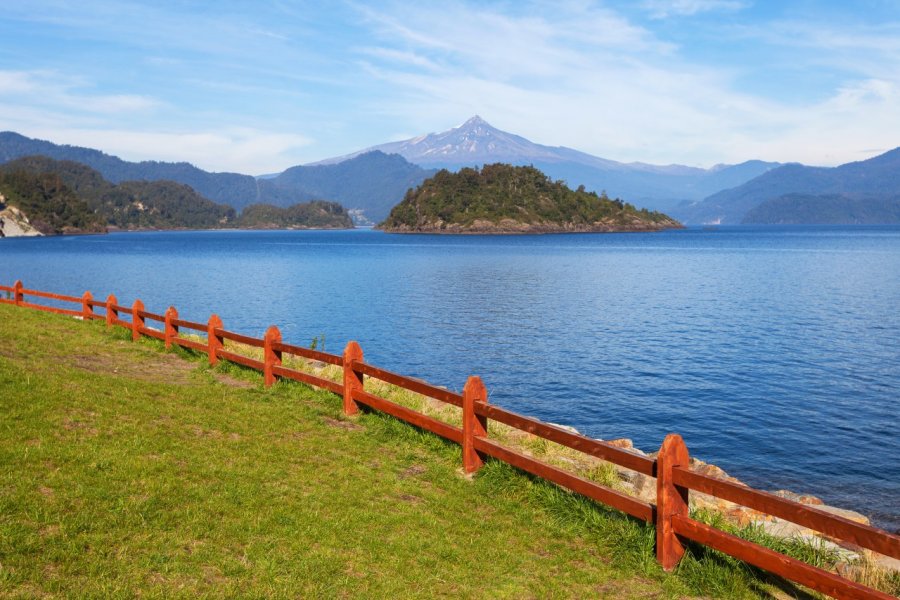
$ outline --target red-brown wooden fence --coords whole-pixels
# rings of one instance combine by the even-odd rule
[[[282,377],[331,391],[343,398],[343,410],[348,416],[359,411],[359,404],[385,413],[461,445],[464,471],[477,472],[487,456],[497,459],[656,526],[658,562],[669,571],[679,563],[688,540],[713,548],[747,563],[836,598],[890,599],[889,595],[733,535],[690,518],[688,507],[689,490],[701,492],[801,525],[835,539],[900,560],[900,536],[777,496],[691,470],[688,450],[679,434],[667,435],[655,459],[489,404],[486,389],[479,376],[470,376],[460,394],[365,363],[361,346],[351,340],[341,356],[283,343],[278,327],[271,326],[261,339],[225,330],[220,318],[213,313],[205,324],[181,319],[173,306],[161,314],[147,312],[139,299],[130,308],[121,306],[112,294],[104,301],[95,300],[89,291],[78,297],[25,289],[19,280],[11,287],[0,285],[1,303],[83,318],[105,320],[107,327],[120,326],[130,330],[134,341],[145,335],[164,341],[167,348],[176,345],[207,354],[210,365],[226,360],[263,372],[266,387]],[[488,438],[488,419],[657,479],[657,504],[651,504],[519,452]],[[461,428],[365,391],[364,377],[373,378],[463,409]],[[339,366],[344,370],[342,384],[281,365],[285,354]],[[225,339],[263,349],[263,361],[225,349]],[[25,301],[27,296],[80,305],[76,310]],[[207,337],[206,343],[179,336],[183,328]],[[160,324],[160,328],[147,327],[148,320]],[[104,308],[102,316],[94,310]]]

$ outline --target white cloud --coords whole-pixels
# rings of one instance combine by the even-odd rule
[[[47,130],[37,129],[23,133],[27,135],[60,143],[96,148],[130,161],[153,160],[182,161],[189,162],[206,170],[259,174],[282,170],[298,163],[291,156],[292,152],[309,144],[313,141],[301,135],[281,133],[244,128],[228,128],[221,130],[201,132],[166,132],[131,130],[62,128],[55,127]]]
[[[858,159],[861,149],[900,145],[900,104],[896,99],[900,62],[893,54],[897,42],[889,43],[875,59],[870,51],[867,59],[878,64],[876,77],[857,66],[822,101],[781,101],[769,94],[739,91],[734,83],[739,69],[689,61],[673,46],[611,12],[570,1],[541,16],[518,15],[457,3],[434,8],[424,4],[365,11],[370,22],[375,23],[384,46],[426,58],[440,68],[415,69],[386,60],[367,64],[368,72],[403,94],[373,105],[373,110],[412,122],[419,131],[433,131],[435,122],[453,124],[477,112],[497,126],[545,144],[567,146],[616,160],[707,165],[722,161],[737,162],[752,158],[832,164]],[[683,11],[738,8],[727,3],[682,2],[665,4]],[[805,43],[822,45],[816,60],[827,60],[832,37],[810,31]],[[866,37],[848,27],[837,47],[850,46]]]
[[[416,66],[434,70],[440,68],[435,62],[417,53],[397,50],[388,48],[378,47],[366,47],[360,49],[361,52],[373,58],[386,60],[392,62]]]
[[[155,99],[135,94],[91,94],[92,87],[86,80],[49,71],[0,71],[0,129],[16,131],[25,135],[55,142],[96,148],[128,160],[152,160],[187,161],[208,170],[260,173],[273,171],[276,164],[282,169],[301,162],[295,151],[309,145],[312,141],[306,136],[257,128],[238,127],[231,125],[194,131],[172,128],[167,131],[154,130],[144,125],[144,118],[167,105]]]
[[[95,43],[122,53],[113,61],[42,57],[41,65],[54,65],[54,70],[9,67],[0,71],[0,128],[91,146],[128,157],[188,160],[208,169],[267,172],[384,142],[398,131],[421,133],[450,127],[477,113],[495,125],[541,143],[567,146],[616,160],[707,165],[758,158],[829,164],[857,158],[862,149],[895,147],[900,141],[900,23],[819,23],[814,19],[772,22],[750,13],[728,29],[682,30],[685,49],[667,40],[668,24],[649,18],[739,10],[748,4],[734,0],[647,0],[636,19],[589,0],[474,3],[462,0],[433,3],[391,2],[328,5],[316,10],[268,4],[252,11],[224,10],[212,16],[205,10],[86,0],[75,8],[27,3],[7,11],[25,25],[58,28],[93,51]],[[784,80],[787,65],[803,76],[819,71],[814,94],[768,76],[776,70]],[[142,78],[120,77],[123,64]],[[716,55],[717,44],[728,43],[727,58]],[[678,25],[692,28],[705,19],[687,20]]]
[[[0,71],[0,99],[7,104],[34,107],[44,107],[50,110],[67,110],[79,112],[100,114],[145,112],[160,107],[163,103],[154,98],[133,94],[114,94],[92,93],[89,85],[80,78],[53,71],[38,70],[30,71],[8,71]]]
[[[640,5],[651,14],[651,18],[661,19],[673,16],[688,16],[704,12],[719,11],[737,11],[747,7],[749,3],[736,0],[646,0]]]

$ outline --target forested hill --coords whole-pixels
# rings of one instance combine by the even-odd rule
[[[280,207],[269,204],[256,204],[245,207],[236,223],[240,228],[268,229],[348,229],[353,228],[353,223],[348,213],[343,206],[337,203],[324,201],[312,201],[307,203],[301,203],[286,207]]]
[[[47,235],[89,233],[106,233],[106,221],[90,208],[88,204],[54,174],[36,173],[20,170],[5,171],[0,169],[0,237],[8,236],[13,227],[6,227],[6,220],[14,221],[19,214],[8,212],[8,206],[19,210],[28,219],[28,225],[22,224],[28,231],[32,228],[41,234]]]
[[[495,163],[478,169],[464,168],[455,174],[443,169],[414,190],[410,190],[380,226],[384,230],[394,232],[453,233],[528,233],[650,231],[681,227],[678,222],[661,213],[637,209],[621,200],[585,191],[583,186],[576,190],[569,189],[562,181],[554,181],[534,167]]]
[[[56,144],[48,141],[34,139],[9,131],[0,133],[0,163],[27,156],[40,155],[59,160],[74,161],[95,169],[109,182],[116,183],[127,181],[175,181],[189,186],[204,197],[239,208],[256,200],[258,195],[256,180],[253,176],[231,173],[210,173],[185,162],[164,162],[152,161],[130,162],[94,149],[76,146]]]
[[[0,172],[9,177],[41,176],[61,183],[106,224],[122,229],[159,228],[205,228],[227,226],[235,221],[235,212],[233,208],[215,203],[201,196],[187,185],[169,181],[132,181],[113,185],[92,168],[72,161],[61,161],[42,156],[29,156],[0,165]],[[23,210],[32,219],[30,212],[20,205],[22,194],[6,196],[9,202]],[[31,211],[42,210],[40,206],[32,203]]]

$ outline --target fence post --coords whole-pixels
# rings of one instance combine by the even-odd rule
[[[266,330],[264,337],[264,367],[263,371],[264,377],[264,386],[269,387],[275,383],[276,377],[273,372],[273,367],[282,365],[282,352],[273,349],[273,343],[281,342],[281,335],[279,329],[273,325]]]
[[[118,317],[118,311],[112,308],[117,304],[117,300],[115,295],[110,294],[107,299],[105,307],[106,313],[106,325],[108,328],[112,326]]]
[[[164,334],[165,348],[170,349],[174,339],[177,335],[178,331],[178,327],[173,324],[172,321],[178,318],[178,313],[174,306],[170,306],[166,311],[164,315],[165,319],[164,324]]]
[[[664,440],[657,457],[656,553],[658,561],[666,572],[672,570],[678,563],[684,553],[683,545],[674,532],[672,525],[672,517],[678,515],[687,517],[689,513],[689,489],[674,485],[672,478],[672,468],[678,466],[689,466],[689,451],[679,434],[668,434]]]
[[[22,292],[23,286],[22,282],[18,279],[13,286],[13,294],[14,302],[16,306],[20,306],[22,304],[24,296]]]
[[[224,348],[224,338],[215,333],[215,329],[223,329],[223,325],[222,321],[218,315],[214,314],[209,319],[207,328],[208,346],[208,356],[210,366],[215,366],[218,361],[218,351]]]
[[[94,299],[90,291],[86,291],[82,297],[82,317],[84,321],[92,320],[94,315],[93,306],[89,303]]]
[[[141,300],[136,299],[132,308],[132,341],[139,341],[141,334],[141,328],[145,327],[145,318],[138,313],[144,310],[144,306]]]
[[[355,414],[359,411],[359,407],[352,397],[353,392],[358,390],[360,391],[364,390],[363,376],[362,372],[354,371],[351,367],[353,361],[363,362],[363,352],[357,341],[350,341],[345,348],[343,355],[343,410],[345,415],[351,415]]]
[[[487,389],[479,376],[469,376],[463,390],[463,437],[462,450],[464,471],[469,474],[476,471],[483,465],[483,460],[474,447],[474,437],[487,437],[487,418],[475,414],[475,402],[487,403]]]

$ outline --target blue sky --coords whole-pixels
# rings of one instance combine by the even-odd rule
[[[94,147],[130,159],[186,160],[206,169],[261,174],[424,133],[449,129],[477,113],[497,127],[548,145],[563,145],[614,160],[705,166],[754,158],[831,165],[868,158],[900,145],[900,4],[897,0],[823,1],[696,0],[451,2],[187,2],[139,2],[33,0],[5,2],[0,15],[0,128],[58,142]]]

